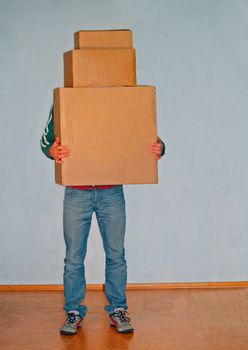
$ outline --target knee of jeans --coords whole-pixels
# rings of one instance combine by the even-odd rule
[[[83,266],[83,262],[82,261],[73,259],[65,258],[64,261],[65,267],[65,271],[68,272],[77,270],[81,270]]]
[[[112,267],[125,266],[126,266],[126,261],[124,253],[119,254],[115,253],[116,254],[111,254],[107,255],[106,259],[106,263],[107,265],[111,265]]]

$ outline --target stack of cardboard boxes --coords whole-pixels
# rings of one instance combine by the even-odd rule
[[[64,53],[64,87],[54,89],[54,111],[55,135],[59,137],[62,145],[67,145],[71,150],[70,156],[64,159],[63,164],[55,164],[56,183],[64,185],[92,185],[157,183],[157,161],[155,156],[148,151],[148,146],[157,140],[156,120],[156,104],[155,87],[136,85],[136,61],[135,50],[132,45],[132,30],[98,30],[88,31],[84,30],[74,34],[74,49]]]

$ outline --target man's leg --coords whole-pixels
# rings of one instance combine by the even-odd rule
[[[92,203],[92,195],[91,191],[70,188],[69,186],[65,188],[63,221],[64,227],[64,236],[66,247],[66,253],[64,269],[64,291],[66,303],[64,308],[66,312],[73,310],[78,312],[82,318],[86,315],[87,309],[86,305],[80,305],[86,294],[86,287],[85,274],[84,261],[87,249],[87,241],[90,228],[93,210]]]
[[[105,283],[105,288],[106,296],[110,304],[105,306],[105,310],[110,314],[114,312],[115,308],[124,308],[125,310],[128,308],[126,298],[127,267],[125,257],[124,241],[126,221],[125,208],[125,201],[122,185],[108,189],[97,191],[97,198],[95,210],[100,231],[106,256]]]

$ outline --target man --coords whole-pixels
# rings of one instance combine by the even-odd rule
[[[86,286],[84,264],[84,260],[86,255],[87,243],[91,222],[93,212],[95,211],[106,257],[105,280],[105,290],[109,305],[104,306],[109,315],[109,323],[120,333],[129,333],[135,331],[130,321],[126,297],[127,267],[125,257],[124,241],[126,220],[125,211],[125,200],[122,185],[100,185],[98,186],[66,186],[65,191],[63,213],[63,224],[66,252],[63,277],[64,281],[65,309],[67,317],[65,322],[60,329],[60,334],[72,335],[77,333],[87,312],[87,305],[81,305],[86,293]],[[43,153],[50,159],[54,159],[56,163],[62,163],[64,158],[70,156],[70,151],[68,147],[60,144],[60,140],[54,135],[54,108],[52,104],[50,111],[48,120],[40,142]],[[158,160],[165,154],[165,145],[162,140],[158,137],[157,142],[149,146],[148,150],[154,154]]]

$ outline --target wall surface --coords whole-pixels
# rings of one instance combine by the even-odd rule
[[[52,100],[52,90],[58,86],[63,86],[63,52],[73,49],[73,33],[81,29],[100,29],[129,28],[133,30],[134,46],[137,51],[137,76],[139,84],[148,84],[157,86],[158,133],[167,145],[167,154],[159,163],[159,185],[130,185],[124,187],[127,206],[126,252],[128,265],[128,282],[173,282],[228,281],[248,280],[248,225],[247,221],[248,203],[248,117],[247,81],[248,75],[248,0],[173,0],[92,0],[86,1],[44,0],[0,1],[0,77],[1,184],[0,207],[1,218],[0,255],[0,284],[37,284],[62,283],[64,248],[62,229],[62,205],[64,188],[54,183],[54,164],[41,153],[39,141],[45,125]],[[87,283],[104,283],[104,267],[105,261],[99,231],[94,217],[90,236],[86,264]]]

